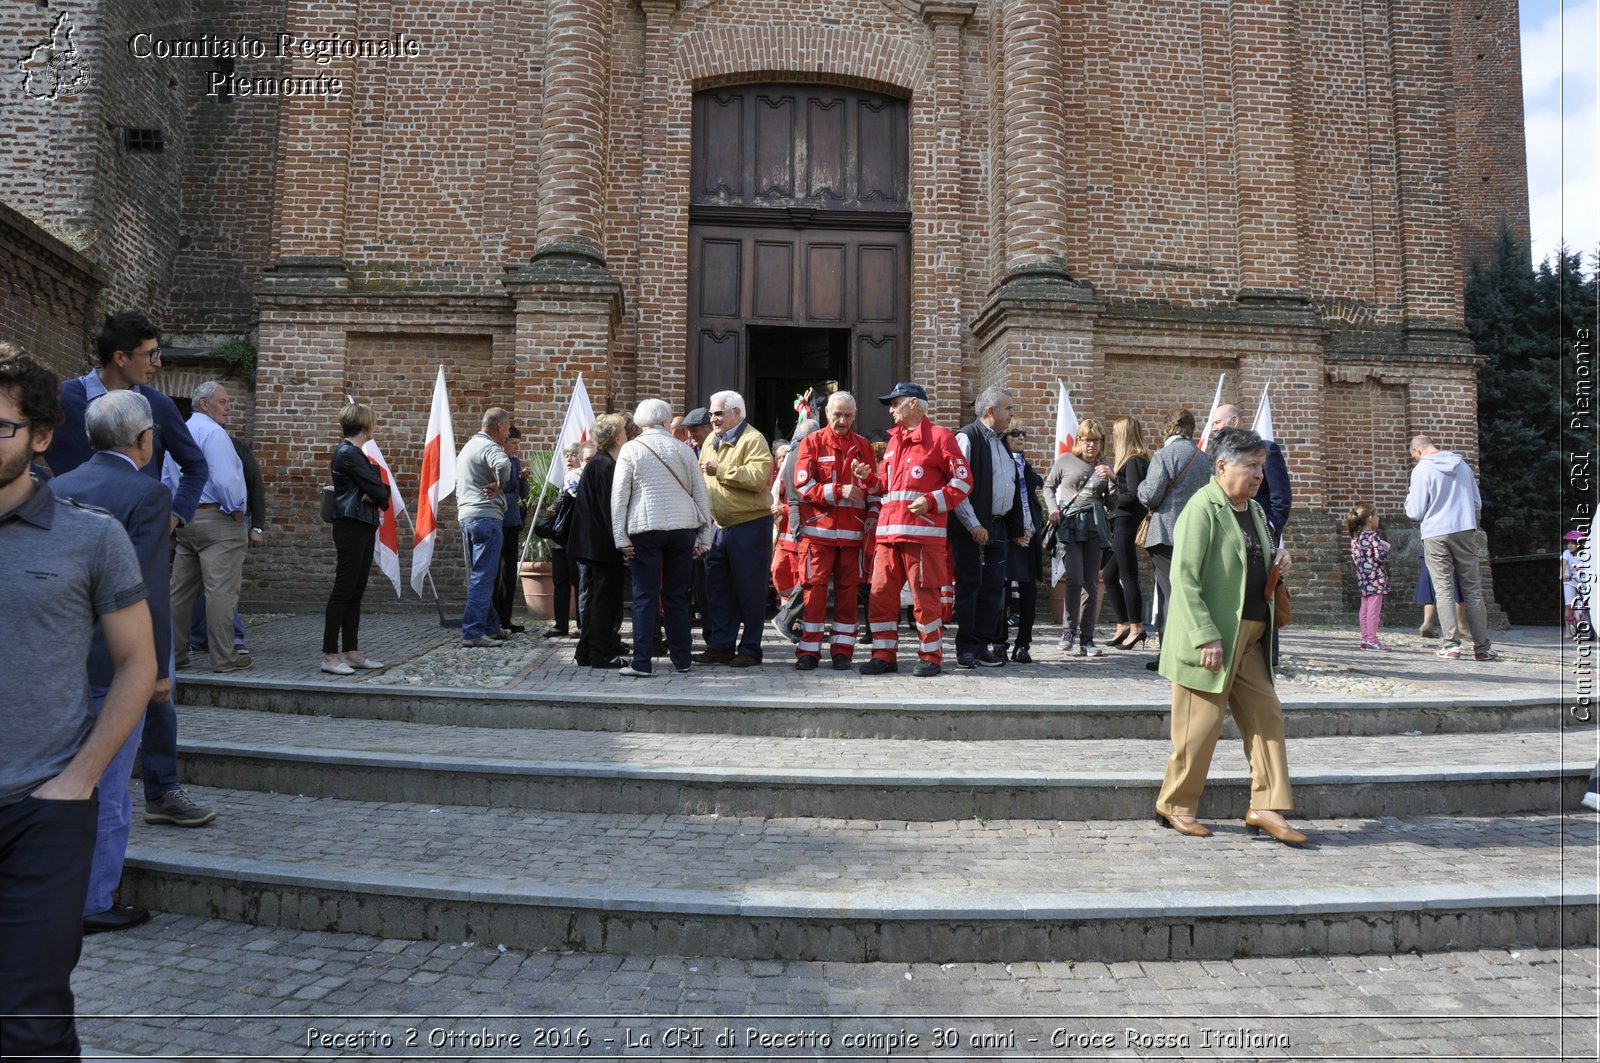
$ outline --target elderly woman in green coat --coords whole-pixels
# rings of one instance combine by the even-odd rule
[[[1175,527],[1171,576],[1172,600],[1158,671],[1172,681],[1172,752],[1155,809],[1161,822],[1187,836],[1206,837],[1212,833],[1195,818],[1226,708],[1230,708],[1240,730],[1251,773],[1251,800],[1243,820],[1253,834],[1263,831],[1287,845],[1304,845],[1307,836],[1289,826],[1281,813],[1294,807],[1285,752],[1283,708],[1274,690],[1269,653],[1273,611],[1268,579],[1274,561],[1264,514],[1253,499],[1261,483],[1268,447],[1255,432],[1227,428],[1212,435],[1206,456],[1213,464],[1214,478],[1188,501]],[[1277,562],[1280,573],[1288,567],[1288,556],[1280,550]]]

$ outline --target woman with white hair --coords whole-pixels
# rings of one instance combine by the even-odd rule
[[[712,530],[708,492],[693,453],[674,438],[666,427],[672,416],[672,406],[657,398],[640,401],[632,417],[642,433],[621,448],[612,490],[612,530],[616,545],[630,565],[633,588],[633,660],[619,671],[625,676],[648,677],[652,675],[651,649],[656,635],[658,614],[663,619],[670,660],[678,672],[687,672],[692,664],[688,605],[692,562],[711,548]]]

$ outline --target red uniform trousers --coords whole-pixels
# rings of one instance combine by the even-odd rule
[[[874,559],[868,619],[872,640],[872,657],[891,662],[897,661],[900,588],[909,582],[912,593],[912,608],[919,636],[918,655],[921,660],[936,664],[942,663],[943,608],[940,599],[941,589],[946,580],[945,547],[939,542],[879,541]]]
[[[799,568],[800,556],[793,544],[780,540],[774,547],[773,558],[770,570],[773,585],[781,604],[802,582]]]
[[[857,640],[858,606],[859,588],[863,578],[861,544],[857,542],[820,540],[808,537],[801,542],[804,559],[801,567],[804,590],[800,641],[797,646],[797,657],[821,657],[830,585],[834,586],[834,614],[829,648],[830,656],[852,657]]]

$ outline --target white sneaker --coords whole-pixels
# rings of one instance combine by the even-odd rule
[[[1068,652],[1072,650],[1075,640],[1075,633],[1070,629],[1065,629],[1062,634],[1058,642],[1058,649],[1064,652]]]
[[[1587,792],[1584,796],[1581,802],[1583,806],[1592,810],[1600,811],[1600,793],[1592,792]]]
[[[618,674],[630,677],[641,677],[648,678],[654,676],[654,672],[637,670],[629,663],[618,670]]]
[[[1092,642],[1087,642],[1082,645],[1079,652],[1081,656],[1096,658],[1103,656],[1103,650]]]

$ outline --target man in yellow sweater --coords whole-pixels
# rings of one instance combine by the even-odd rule
[[[713,432],[701,449],[701,466],[706,479],[716,529],[712,547],[705,560],[711,624],[708,649],[694,659],[702,664],[727,664],[736,668],[758,666],[762,659],[761,641],[772,546],[772,518],[771,511],[772,455],[767,439],[745,420],[745,402],[737,392],[721,391],[710,397],[709,410]]]

